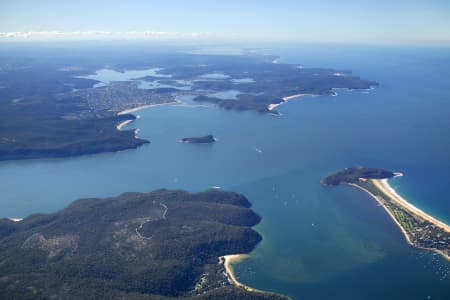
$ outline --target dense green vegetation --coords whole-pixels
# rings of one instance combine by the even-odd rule
[[[58,70],[59,65],[42,65],[34,60],[23,62],[19,65],[6,70],[5,64],[14,62],[16,58],[8,58],[0,68],[0,122],[0,160],[69,156],[103,152],[123,150],[136,147],[149,142],[144,140],[135,138],[133,131],[116,131],[116,125],[126,119],[134,119],[134,115],[127,115],[117,116],[114,112],[102,111],[91,111],[84,100],[79,98],[63,98],[59,97],[69,92],[73,89],[83,89],[90,88],[97,81],[72,77],[77,73]]]
[[[111,48],[100,44],[93,49],[88,46],[70,45],[70,51],[39,45],[30,48],[16,47],[9,45],[0,50],[0,160],[69,156],[135,148],[149,141],[135,138],[133,131],[121,132],[115,128],[119,121],[133,116],[116,116],[117,112],[143,105],[173,102],[178,95],[193,95],[195,101],[213,103],[225,109],[242,110],[252,110],[256,112],[278,114],[268,110],[268,105],[283,102],[283,97],[301,93],[323,95],[333,94],[333,88],[365,89],[375,86],[376,82],[361,79],[344,70],[309,68],[299,68],[295,65],[271,63],[274,57],[248,53],[240,56],[230,55],[194,55],[166,49],[155,50],[150,47],[134,48],[117,45]],[[92,88],[97,81],[75,77],[90,74],[101,68],[108,68],[120,71],[132,69],[161,68],[160,74],[170,75],[170,81],[167,77],[145,76],[139,79],[159,83],[169,83],[175,86],[140,90],[136,82],[122,82],[102,88]],[[211,93],[227,91],[231,89],[243,92],[235,99],[222,99],[211,97]],[[204,74],[222,74],[220,78],[209,78]],[[190,90],[181,90],[176,87],[190,85]],[[238,81],[250,77],[250,81]]]
[[[211,81],[195,81],[194,89],[207,90],[225,90],[236,89],[244,92],[237,96],[238,100],[228,99],[221,99],[205,95],[197,96],[194,100],[200,102],[211,102],[225,109],[242,110],[253,110],[259,112],[266,113],[279,114],[275,111],[268,111],[268,104],[277,104],[283,102],[283,97],[300,94],[331,95],[335,92],[332,90],[336,88],[357,89],[368,89],[379,84],[373,81],[363,80],[356,76],[351,76],[348,71],[343,71],[339,72],[331,69],[300,69],[293,65],[265,63],[257,66],[247,64],[236,66],[236,70],[230,70],[230,74],[236,78],[251,77],[255,82],[247,83],[236,83],[231,80]],[[242,73],[237,72],[242,68]],[[335,75],[338,73],[346,76]]]
[[[52,297],[68,299],[128,298],[135,299],[157,299],[163,296],[210,299],[235,299],[241,297],[252,299],[278,299],[276,295],[252,294],[229,284],[223,272],[223,266],[218,264],[218,257],[223,255],[250,252],[261,239],[260,235],[250,228],[261,220],[251,209],[249,201],[243,196],[235,193],[211,190],[194,194],[181,191],[158,190],[150,193],[125,193],[115,198],[79,200],[59,212],[46,215],[32,215],[17,223],[3,218],[0,223],[0,299],[47,299]]]
[[[6,128],[3,132],[2,143],[0,143],[0,160],[31,158],[58,157],[123,150],[136,147],[149,142],[145,140],[135,138],[134,130],[122,131],[118,131],[115,126],[121,121],[127,119],[134,119],[135,117],[131,115],[123,115],[106,118],[96,118],[88,120],[63,120],[55,118],[36,118],[16,117],[13,121],[8,116],[1,121]]]
[[[324,178],[321,181],[322,184],[327,185],[338,185],[344,183],[358,183],[362,177],[362,179],[379,179],[390,178],[396,175],[392,172],[377,168],[357,167],[353,167],[351,168],[347,168]]]

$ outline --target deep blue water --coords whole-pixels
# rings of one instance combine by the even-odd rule
[[[139,135],[153,142],[136,150],[61,159],[1,162],[0,169],[3,195],[0,205],[1,217],[22,217],[35,212],[50,212],[62,208],[77,198],[113,196],[126,191],[149,191],[159,187],[178,188],[196,191],[215,186],[242,192],[253,202],[255,211],[262,215],[263,221],[255,227],[263,236],[263,240],[247,260],[235,266],[237,274],[244,283],[257,288],[287,294],[296,299],[428,299],[450,299],[450,264],[436,255],[409,247],[398,229],[379,206],[366,194],[350,187],[324,188],[319,183],[320,178],[336,170],[350,166],[375,166],[402,172],[406,176],[390,181],[399,193],[417,206],[450,224],[450,134],[450,48],[313,45],[273,46],[268,52],[281,56],[280,62],[296,63],[308,67],[327,67],[350,69],[363,78],[378,81],[380,86],[369,93],[339,91],[337,97],[303,97],[280,106],[281,117],[265,116],[250,112],[230,112],[213,107],[161,106],[139,111],[140,118],[123,129],[140,128]],[[220,140],[212,145],[181,144],[177,141],[184,136],[204,135],[212,133]]]

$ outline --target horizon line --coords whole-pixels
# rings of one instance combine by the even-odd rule
[[[373,39],[328,39],[324,38],[320,39],[311,39],[298,37],[266,36],[268,37],[254,36],[222,35],[209,32],[176,32],[151,30],[139,31],[112,31],[98,30],[76,31],[44,30],[42,31],[0,31],[0,42],[6,42],[10,41],[19,42],[31,41],[38,42],[52,42],[59,41],[63,42],[72,41],[174,41],[178,40],[185,41],[201,41],[240,42],[244,41],[249,42],[288,42],[295,43],[299,42],[310,43],[326,43],[349,44],[393,44],[397,45],[406,44],[450,44],[450,39],[381,39],[377,40]]]

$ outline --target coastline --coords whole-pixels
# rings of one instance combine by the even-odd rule
[[[441,221],[440,221],[416,207],[406,200],[399,195],[397,193],[389,184],[387,179],[382,179],[380,180],[373,180],[374,184],[379,189],[399,205],[408,210],[414,214],[422,218],[445,231],[450,232],[450,226]]]
[[[122,128],[123,127],[128,124],[132,122],[134,120],[129,119],[131,120],[126,120],[118,124],[116,127],[117,130],[121,130]]]
[[[180,104],[178,103],[182,103],[176,100],[175,101],[163,103],[150,104],[144,105],[129,109],[124,110],[117,113],[117,115],[120,115],[127,114],[141,110],[147,108],[156,106],[167,105]]]
[[[450,226],[442,222],[427,214],[410,203],[405,199],[398,194],[389,184],[388,179],[371,179],[371,180],[375,187],[385,195],[392,201],[406,210],[417,217],[421,218],[429,222],[447,232],[450,232]],[[425,250],[432,251],[442,256],[446,259],[450,261],[450,256],[438,249],[422,247],[414,244],[411,240],[411,238],[408,233],[384,203],[384,202],[375,195],[365,188],[353,183],[347,183],[347,184],[357,188],[369,194],[372,198],[376,200],[379,205],[382,206],[397,226],[399,227],[407,242],[410,246]],[[394,173],[397,175],[394,177],[402,176],[402,173]]]
[[[172,102],[162,103],[152,104],[144,105],[129,109],[124,110],[117,113],[117,115],[121,115],[128,114],[147,108],[157,106],[166,105],[170,105],[179,104],[183,102],[176,100]],[[117,130],[121,130],[124,126],[134,121],[134,119],[130,119],[120,122],[116,127]],[[137,139],[137,132],[135,132],[135,136]],[[138,116],[135,118],[137,119],[140,117]]]
[[[220,259],[223,264],[229,280],[234,286],[241,287],[249,291],[253,291],[253,289],[239,282],[236,277],[233,269],[232,264],[243,260],[249,256],[246,254],[230,254],[232,255],[227,255],[220,257]]]
[[[269,295],[279,295],[286,298],[286,299],[291,300],[291,297],[279,294],[261,290],[248,286],[238,281],[234,273],[234,270],[232,265],[248,258],[250,254],[230,254],[232,255],[227,255],[219,257],[219,264],[223,264],[225,269],[226,275],[230,283],[237,288],[241,288],[248,292]]]
[[[282,97],[282,102],[275,104],[269,104],[267,107],[268,110],[271,111],[277,107],[287,102],[292,99],[305,96],[320,96],[316,94],[296,94],[294,95],[293,95]]]
[[[19,222],[23,220],[23,218],[7,218],[10,220],[14,222]]]
[[[248,286],[238,281],[238,280],[235,275],[234,270],[232,265],[241,261],[248,258],[250,256],[247,254],[230,254],[232,255],[227,255],[219,257],[219,263],[223,263],[227,276],[231,284],[233,284],[235,287],[242,288],[249,292],[255,292],[259,293],[270,294],[270,292],[268,292],[256,289]]]
[[[379,200],[377,196],[372,193],[368,190],[356,184],[350,183],[347,184],[350,185],[359,189],[365,192],[370,195],[373,199],[375,199],[378,204],[384,208],[384,209],[388,214],[394,222],[400,229],[405,238],[410,246],[414,246],[408,234],[404,228],[401,225],[392,213],[385,205],[383,201]]]
[[[292,99],[305,96],[320,96],[316,94],[304,94],[300,93],[302,94],[297,94],[288,96],[281,98],[285,101],[283,102],[286,102]]]

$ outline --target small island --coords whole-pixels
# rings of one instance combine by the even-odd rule
[[[189,137],[183,138],[182,137],[181,142],[186,143],[191,143],[204,144],[217,142],[213,135],[205,135],[207,136],[197,137]]]
[[[147,193],[125,193],[117,197],[100,199],[82,199],[74,202],[63,210],[50,214],[35,214],[16,222],[0,218],[0,299],[101,299],[273,299],[277,300],[288,299],[283,296],[251,290],[237,283],[228,265],[230,255],[250,252],[263,238],[251,228],[262,219],[250,209],[251,205],[247,198],[237,193],[213,190],[197,193],[162,189]]]
[[[64,157],[134,149],[150,142],[136,136],[134,130],[120,130],[125,122],[136,117],[129,113],[145,107],[180,104],[179,97],[187,96],[200,105],[211,104],[227,110],[257,112],[263,114],[280,115],[276,108],[289,100],[312,95],[336,95],[336,89],[359,90],[368,90],[378,86],[377,82],[361,78],[350,71],[325,68],[304,68],[294,64],[274,63],[275,57],[250,53],[238,56],[228,55],[221,56],[173,53],[148,54],[129,60],[130,55],[103,56],[94,60],[87,53],[73,56],[63,53],[54,57],[53,63],[49,65],[40,52],[26,60],[25,66],[16,65],[16,54],[6,55],[1,65],[10,66],[0,74],[0,97],[2,101],[0,135],[0,160],[11,160]],[[137,71],[157,67],[157,74],[124,80],[91,78],[105,67],[118,72]],[[238,90],[237,96],[217,97],[218,93],[225,93]],[[174,59],[167,59],[169,54]]]
[[[402,174],[375,168],[370,168],[359,167],[355,168],[348,168],[326,177],[321,180],[321,183],[326,186],[334,186],[344,184],[350,185],[365,191],[383,207],[394,221],[400,228],[406,239],[409,244],[418,248],[430,250],[439,253],[450,261],[450,226],[442,222],[427,214],[413,205],[396,193],[394,189],[388,184],[388,179],[397,176],[402,176]]]

